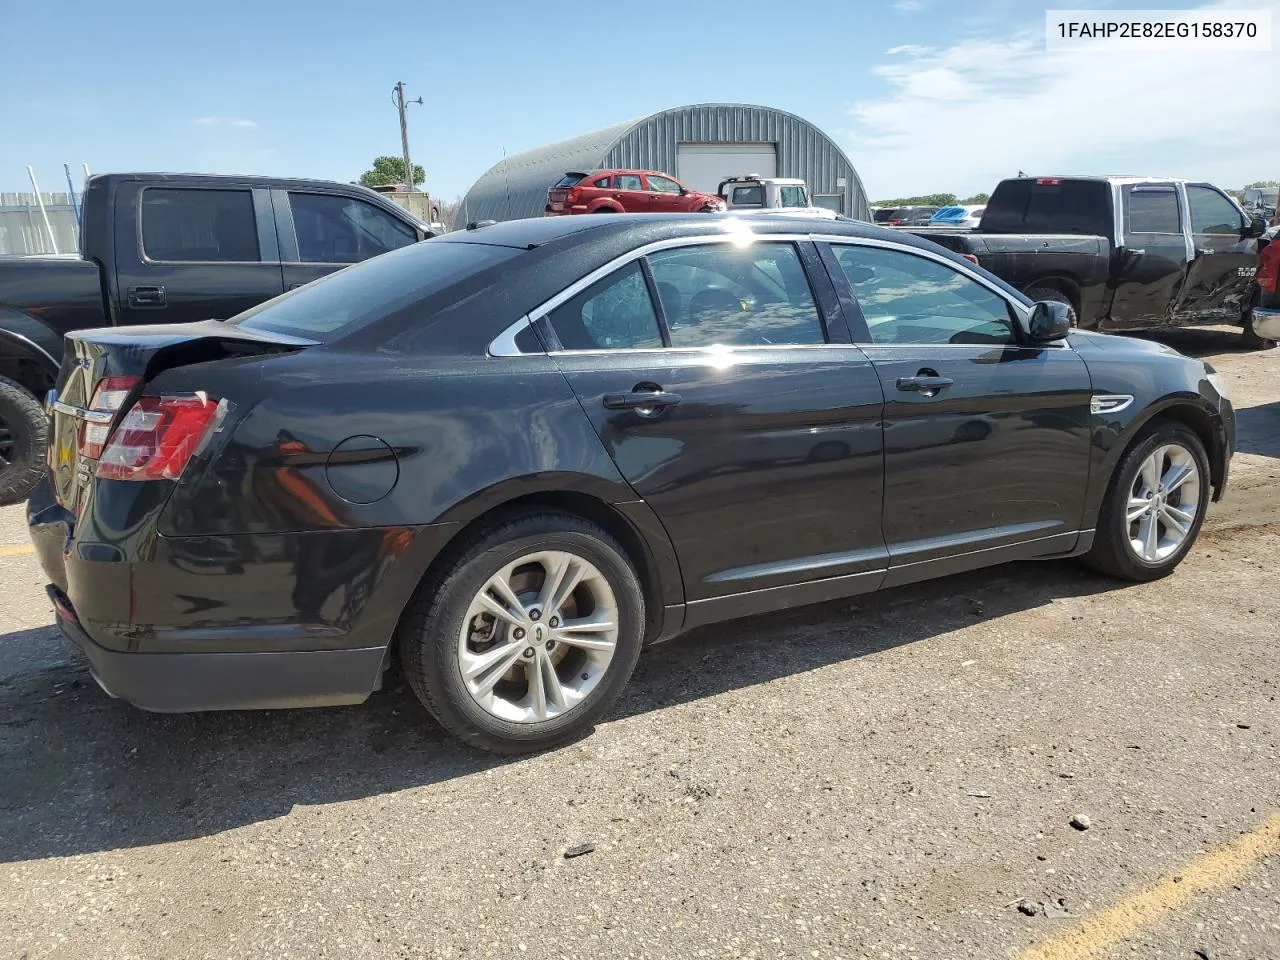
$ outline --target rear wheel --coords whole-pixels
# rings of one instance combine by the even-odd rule
[[[1207,508],[1210,490],[1209,462],[1201,439],[1188,427],[1173,421],[1157,421],[1145,430],[1121,459],[1099,515],[1093,548],[1081,559],[1092,568],[1125,579],[1142,582],[1157,579],[1171,573],[1185,556],[1198,536]]]
[[[432,582],[425,583],[407,614],[400,632],[401,657],[407,679],[428,710],[453,734],[475,746],[502,753],[524,753],[560,745],[588,731],[616,701],[637,663],[643,633],[644,605],[640,583],[622,548],[601,528],[571,515],[549,513],[521,517],[477,535]]]
[[[5,377],[0,377],[0,507],[22,502],[40,478],[47,443],[48,425],[44,411],[39,401],[21,385]]]
[[[1038,300],[1057,302],[1065,304],[1070,309],[1070,322],[1072,327],[1078,327],[1078,317],[1076,309],[1070,297],[1066,294],[1054,288],[1042,287],[1030,287],[1024,293],[1033,300]]]

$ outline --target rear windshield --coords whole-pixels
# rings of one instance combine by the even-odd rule
[[[587,175],[583,173],[571,173],[565,175],[552,186],[557,187],[569,187],[579,184]]]
[[[227,322],[249,329],[286,334],[322,342],[381,319],[517,256],[521,251],[515,248],[473,243],[428,241],[414,244],[346,268],[241,313]]]
[[[896,218],[897,208],[888,208],[874,211],[874,222],[886,222]]]
[[[1050,233],[1083,234],[1109,236],[1110,209],[1108,201],[1109,185],[1102,181],[1094,181],[1047,178],[1045,180],[1019,179],[1002,181],[988,203],[981,224],[981,231],[991,233]]]

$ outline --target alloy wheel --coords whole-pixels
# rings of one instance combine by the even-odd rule
[[[1159,563],[1177,551],[1192,533],[1200,506],[1201,478],[1199,467],[1193,454],[1180,444],[1166,444],[1157,448],[1144,460],[1135,477],[1129,493],[1126,510],[1128,544],[1135,556],[1146,563]]]
[[[472,600],[458,634],[458,662],[464,685],[475,703],[491,715],[510,722],[535,724],[565,715],[583,703],[604,677],[617,646],[619,614],[615,595],[606,578],[591,562],[571,552],[554,550],[531,553],[508,564],[491,576]]]

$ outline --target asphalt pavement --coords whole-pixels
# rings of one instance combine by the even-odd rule
[[[1065,561],[1019,563],[847,601],[719,625],[648,651],[616,712],[583,741],[549,754],[512,760],[475,753],[450,741],[397,680],[360,707],[156,717],[107,698],[56,637],[20,507],[0,511],[0,958],[920,957],[1280,959],[1280,351],[1244,353],[1231,333],[1192,330],[1161,339],[1211,360],[1227,380],[1242,428],[1228,500],[1213,507],[1200,543],[1174,576],[1145,586],[1122,585]]]

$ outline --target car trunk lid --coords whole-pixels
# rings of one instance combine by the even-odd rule
[[[65,337],[63,362],[56,388],[48,397],[51,420],[49,452],[50,478],[57,503],[78,515],[107,444],[146,391],[146,384],[165,369],[228,358],[293,352],[314,345],[314,341],[212,321],[197,323],[74,331]],[[181,414],[185,411],[171,404],[165,415]],[[160,411],[145,411],[142,417],[154,419]],[[210,401],[207,397],[197,397],[202,404]]]

